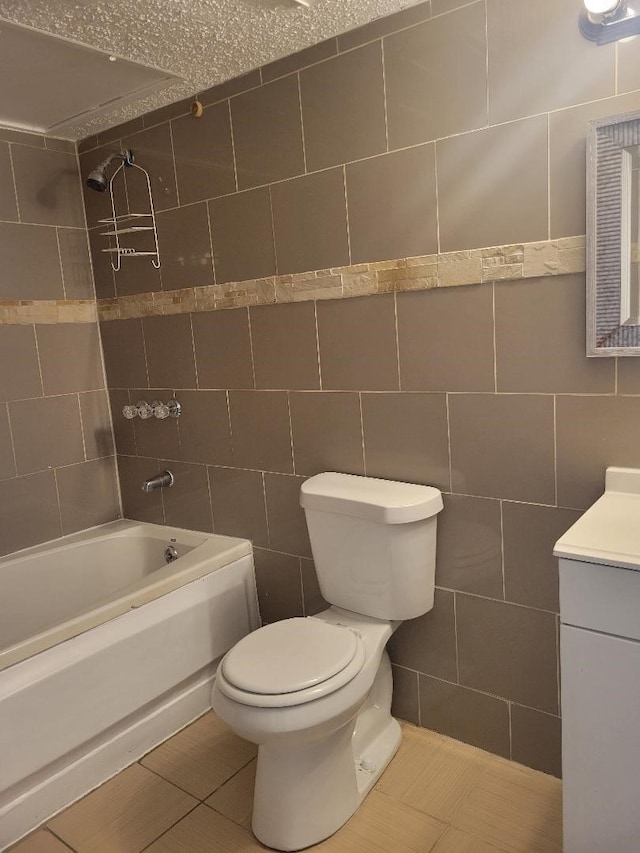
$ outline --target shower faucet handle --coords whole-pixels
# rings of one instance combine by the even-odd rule
[[[138,416],[143,420],[151,418],[154,414],[154,408],[145,401],[138,401],[137,406]]]
[[[164,403],[160,401],[155,401],[151,403],[156,419],[166,419],[167,417],[176,418],[180,417],[182,409],[181,404],[175,399],[171,399]]]
[[[182,409],[181,404],[175,399],[170,399],[165,403],[156,399],[150,404],[143,400],[138,401],[136,405],[125,405],[122,410],[123,416],[129,420],[139,417],[143,420],[149,419],[155,416],[156,419],[162,420],[170,417],[175,419],[180,417]]]
[[[150,403],[154,414],[157,419],[161,420],[166,418],[170,416],[170,411],[168,405],[157,400]]]

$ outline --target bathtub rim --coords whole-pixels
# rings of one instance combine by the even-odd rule
[[[98,542],[117,536],[124,536],[136,529],[162,539],[181,538],[185,544],[194,546],[192,550],[175,561],[164,566],[120,589],[112,596],[98,601],[87,611],[0,650],[0,672],[38,653],[68,640],[175,590],[189,583],[226,566],[243,556],[253,554],[252,543],[248,540],[224,535],[126,519],[119,519],[27,548],[0,558],[0,576],[3,567],[42,554],[62,551],[87,542]]]

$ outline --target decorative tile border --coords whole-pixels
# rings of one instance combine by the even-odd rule
[[[337,299],[384,293],[422,290],[504,280],[518,280],[585,272],[585,236],[549,241],[478,249],[347,266],[323,270],[163,292],[150,292],[101,300],[97,303],[91,300],[30,300],[0,301],[0,325],[17,325],[95,322],[98,318],[102,321],[215,310],[239,307],[327,299]]]
[[[547,241],[470,250],[347,266],[323,270],[163,292],[152,292],[98,301],[98,313],[101,321],[225,309],[238,307],[326,299],[336,299],[383,293],[422,290],[504,280],[518,280],[548,276],[557,276],[585,272],[585,236]]]
[[[19,300],[15,301],[0,301],[0,325],[60,324],[65,323],[89,323],[96,322],[98,318],[97,306],[95,300]]]

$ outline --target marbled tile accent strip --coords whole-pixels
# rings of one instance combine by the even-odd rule
[[[19,301],[0,301],[0,325],[60,324],[65,323],[95,323],[98,318],[96,302],[92,300],[21,300]]]
[[[492,281],[517,280],[584,272],[586,268],[586,237],[579,236],[555,240],[461,251],[354,265],[308,272],[164,292],[139,294],[98,301],[98,314],[101,321],[167,314],[207,311],[247,306],[329,299],[336,299],[383,293],[410,291],[475,284]]]

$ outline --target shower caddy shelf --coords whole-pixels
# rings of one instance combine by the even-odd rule
[[[123,152],[122,161],[110,179],[109,188],[112,216],[98,220],[98,224],[110,226],[107,230],[99,232],[101,236],[107,236],[115,239],[115,245],[100,251],[115,256],[111,261],[111,265],[114,271],[119,271],[122,257],[151,257],[154,268],[159,269],[160,265],[156,219],[149,173],[142,167],[135,163],[132,151]],[[113,187],[116,179],[125,167],[140,170],[145,176],[149,202],[149,213],[137,213],[117,214]],[[124,235],[143,232],[153,232],[154,251],[138,250],[132,247],[121,245],[120,238]]]

